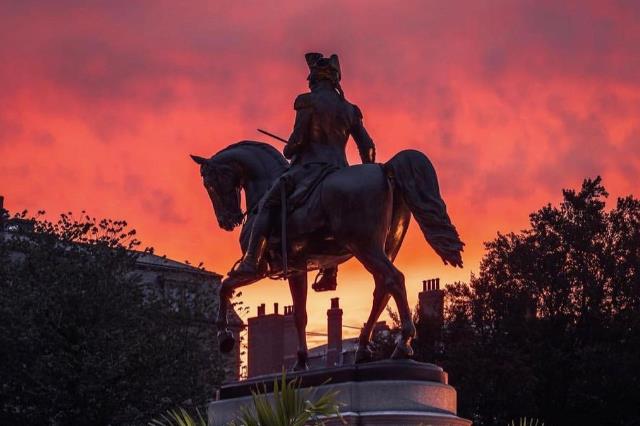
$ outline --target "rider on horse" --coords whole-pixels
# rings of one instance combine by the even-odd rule
[[[346,143],[350,134],[356,143],[363,163],[373,163],[375,159],[375,145],[362,123],[362,114],[358,107],[347,101],[340,86],[341,73],[337,54],[325,59],[321,53],[306,53],[305,58],[310,71],[308,79],[311,92],[299,95],[294,102],[296,117],[293,131],[284,150],[285,157],[291,160],[291,166],[274,184],[261,200],[251,233],[248,247],[242,259],[228,274],[227,280],[239,284],[247,283],[261,278],[264,272],[260,270],[260,261],[267,245],[267,240],[273,223],[281,206],[281,191],[286,192],[288,209],[292,209],[302,204],[310,194],[327,175],[335,170],[348,166],[345,151]],[[337,266],[320,271],[321,280],[313,287],[318,290],[335,289]]]

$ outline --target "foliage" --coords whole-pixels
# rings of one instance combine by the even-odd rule
[[[176,410],[170,410],[165,414],[161,415],[159,419],[152,420],[147,426],[207,426],[208,422],[201,414],[198,409],[197,414],[197,418],[192,416],[190,413],[183,408]]]
[[[252,392],[252,406],[241,406],[240,415],[236,421],[231,422],[231,426],[286,426],[323,425],[323,417],[334,416],[341,420],[337,398],[338,391],[329,391],[319,396],[313,388],[300,390],[300,380],[287,381],[285,372],[283,372],[279,381],[276,377],[273,383],[273,392],[268,392],[266,388]],[[147,426],[207,426],[207,420],[197,411],[197,419],[182,408],[178,410],[171,410],[157,419],[150,422]]]
[[[177,315],[175,303],[146,290],[135,267],[140,243],[124,221],[100,220],[87,216],[76,218],[64,213],[56,223],[45,220],[40,216],[28,218],[25,212],[11,221],[6,234],[0,234],[0,372],[2,383],[0,390],[0,423],[28,425],[109,424],[138,424],[153,415],[181,403],[201,404],[214,393],[213,387],[222,380],[221,360],[210,348],[215,346],[215,337],[210,323],[186,321]]]
[[[250,426],[301,426],[310,424],[317,425],[324,425],[322,417],[337,416],[341,419],[339,412],[339,406],[336,401],[338,391],[329,391],[319,396],[315,395],[316,390],[312,388],[301,390],[299,380],[286,381],[286,375],[283,371],[279,384],[278,379],[274,379],[272,398],[264,387],[262,392],[252,392],[253,407],[242,406],[240,417],[235,425]]]
[[[630,196],[618,200],[616,206],[608,212],[605,208],[606,191],[599,178],[584,181],[580,191],[565,190],[559,207],[548,205],[530,215],[530,227],[518,233],[500,234],[486,245],[487,251],[481,263],[479,274],[472,277],[469,285],[458,283],[447,288],[448,303],[442,364],[449,373],[451,382],[457,388],[460,414],[473,420],[476,425],[504,424],[525,412],[542,416],[551,424],[640,424],[640,392],[634,391],[640,388],[640,201]]]

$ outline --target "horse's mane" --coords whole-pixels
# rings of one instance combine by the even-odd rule
[[[279,165],[285,170],[289,165],[289,164],[284,157],[280,152],[270,145],[262,142],[252,141],[245,140],[232,144],[215,154],[214,157],[222,153],[233,149],[246,147],[249,148],[257,148],[265,152]]]

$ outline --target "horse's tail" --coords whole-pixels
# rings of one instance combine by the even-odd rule
[[[461,254],[464,244],[460,239],[457,231],[446,211],[446,205],[440,195],[438,182],[434,167],[426,156],[417,150],[403,150],[396,155],[384,165],[387,175],[394,181],[395,191],[400,193],[420,227],[426,240],[446,264],[463,267]]]

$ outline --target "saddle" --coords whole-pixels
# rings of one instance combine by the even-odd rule
[[[300,269],[301,259],[297,259],[295,254],[301,250],[295,243],[296,237],[304,235],[315,234],[318,246],[331,246],[332,239],[321,231],[328,226],[320,213],[320,192],[324,179],[330,174],[339,169],[339,167],[324,163],[309,163],[291,170],[283,175],[285,194],[281,194],[281,203],[286,203],[286,209],[279,208],[278,220],[274,221],[267,244],[269,271],[283,271],[290,266],[296,266]],[[293,254],[289,260],[285,251]],[[286,243],[283,246],[283,237]]]

